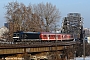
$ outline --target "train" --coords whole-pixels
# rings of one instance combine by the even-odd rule
[[[57,41],[55,40],[60,41],[69,41],[73,40],[73,36],[70,34],[57,33],[45,32],[25,32],[22,31],[18,32],[14,32],[13,35],[13,41],[16,42],[29,41]]]

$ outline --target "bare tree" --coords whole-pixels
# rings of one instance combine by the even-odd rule
[[[46,32],[50,32],[49,31],[54,29],[56,27],[52,27],[56,24],[57,24],[57,23],[60,19],[60,14],[59,9],[56,8],[56,6],[54,6],[50,3],[45,3],[47,4],[41,3],[37,5],[35,5],[33,6],[34,10],[34,13],[38,14],[39,18],[40,16],[41,22],[44,24],[41,26]]]
[[[16,11],[18,12],[19,11],[18,7],[19,9],[19,4],[16,2],[10,2],[12,3],[8,3],[8,5],[4,7],[7,9],[6,16],[5,16],[7,20],[7,21],[9,24],[9,39],[12,35],[12,34],[15,30],[15,29],[17,26],[16,22],[18,22],[18,18],[16,17],[18,17]]]

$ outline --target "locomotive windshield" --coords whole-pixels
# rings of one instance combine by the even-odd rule
[[[14,32],[13,37],[19,37],[19,33],[15,33]]]

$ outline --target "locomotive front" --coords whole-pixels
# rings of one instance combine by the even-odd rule
[[[14,32],[13,35],[13,41],[16,42],[21,41],[21,38],[22,32]]]

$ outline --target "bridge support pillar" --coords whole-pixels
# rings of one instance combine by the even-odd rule
[[[26,48],[24,48],[24,57],[23,55],[24,59],[25,60],[30,60],[30,56],[29,55],[26,51]]]

